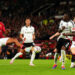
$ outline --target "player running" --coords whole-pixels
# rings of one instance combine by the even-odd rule
[[[72,44],[70,48],[72,56],[71,62],[71,66],[69,67],[74,68],[75,68],[75,62],[74,64],[75,60],[75,17],[74,17],[72,22],[73,24],[72,33],[67,33],[66,35],[66,33],[63,35],[68,36],[73,36]]]
[[[29,53],[30,52],[32,52],[30,63],[29,65],[32,66],[34,66],[33,62],[35,58],[36,52],[40,52],[41,50],[42,49],[38,46],[35,46],[34,42],[35,38],[35,30],[33,26],[31,26],[31,19],[30,18],[26,18],[25,23],[26,25],[21,28],[20,36],[21,40],[22,38],[23,44],[26,48],[25,47],[25,51]],[[10,62],[12,64],[16,58],[23,54],[24,53],[20,52],[18,53],[14,56]]]
[[[56,50],[54,58],[54,63],[53,68],[54,70],[57,66],[57,63],[58,53],[62,52],[61,53],[62,65],[61,67],[64,71],[65,67],[65,52],[66,54],[65,50],[68,49],[69,45],[70,45],[70,41],[71,39],[72,41],[72,37],[70,36],[66,36],[68,37],[64,36],[64,33],[71,33],[71,28],[73,28],[73,25],[69,19],[69,17],[66,13],[65,15],[64,13],[63,20],[61,20],[59,27],[59,31],[49,38],[52,39],[57,36],[59,36],[57,40],[57,45],[55,50]],[[69,40],[69,39],[70,39],[70,40]]]

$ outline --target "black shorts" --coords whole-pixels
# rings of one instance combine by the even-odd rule
[[[34,43],[25,43],[23,44],[26,48],[27,47],[33,46],[34,48]]]
[[[70,44],[70,40],[61,38],[57,41],[56,49],[57,47],[57,51],[59,54],[63,45],[66,49],[67,50],[69,48]]]

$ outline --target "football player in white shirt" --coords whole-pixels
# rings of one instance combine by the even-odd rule
[[[73,17],[72,24],[73,22],[73,27],[71,31],[72,31],[72,33],[68,33],[64,35],[67,36],[73,36],[72,43],[71,47],[70,48],[72,56],[71,62],[71,66],[69,67],[74,68],[75,68],[75,17]]]
[[[33,26],[31,26],[31,19],[30,18],[26,18],[25,23],[26,25],[21,28],[20,37],[23,41],[23,43],[28,44],[26,43],[31,44],[34,42],[35,38],[35,30]]]
[[[33,61],[34,61],[36,52],[40,52],[41,50],[42,49],[38,46],[35,46],[34,42],[35,38],[35,30],[33,26],[31,26],[31,19],[30,18],[26,18],[25,23],[26,25],[21,28],[20,36],[21,40],[22,38],[23,44],[26,48],[25,49],[26,52],[30,52],[31,50],[32,53],[30,63],[29,65],[32,66],[34,66]],[[12,62],[19,56],[23,54],[24,53],[20,52],[16,54],[12,59],[10,63],[14,63]]]
[[[71,23],[67,14],[65,14],[63,18],[64,19],[66,20],[61,20],[59,27],[59,32],[58,32],[49,38],[52,39],[57,36],[59,36],[57,41],[56,52],[54,58],[55,61],[53,67],[54,70],[57,66],[57,62],[58,54],[59,53],[61,52],[62,64],[61,68],[64,70],[65,68],[64,63],[65,59],[64,61],[65,57],[65,50],[69,47],[70,41],[71,39],[72,41],[72,36],[66,36],[68,37],[64,36],[64,33],[71,33],[71,28],[73,28],[73,24]],[[69,39],[70,39],[70,40],[69,41]]]

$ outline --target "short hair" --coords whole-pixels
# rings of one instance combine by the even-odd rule
[[[31,18],[30,17],[26,17],[25,20],[30,19],[31,21]]]
[[[70,15],[66,13],[64,14],[65,18],[62,20],[66,21],[69,21],[70,19]]]

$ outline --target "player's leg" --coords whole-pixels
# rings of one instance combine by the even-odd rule
[[[22,55],[24,51],[29,53],[32,48],[33,47],[27,47],[23,50],[19,50],[21,51],[19,52],[11,59],[10,64],[12,64],[16,58],[17,58],[21,55]]]
[[[57,49],[55,49],[56,51],[54,57],[54,64],[57,64],[58,54]]]
[[[21,55],[23,55],[24,50],[20,50],[20,52],[19,52],[11,59],[10,64],[12,64],[16,58],[17,58]]]
[[[34,46],[34,48],[33,46],[31,50],[32,52],[30,63],[31,66],[34,66],[33,62],[35,58],[36,53],[37,53],[41,52],[41,48],[38,46]]]
[[[32,53],[30,61],[30,66],[34,66],[33,62],[35,58],[36,53],[34,49],[36,48],[32,47],[31,52],[32,50]]]
[[[62,53],[63,55],[63,52],[66,58],[66,51],[65,50],[61,50],[61,55],[60,62],[62,62],[63,57]]]
[[[62,45],[61,40],[60,38],[58,42],[57,40],[57,45],[55,50],[54,61],[53,69],[54,69],[58,66],[57,65],[58,53],[60,53],[61,47]]]
[[[26,49],[25,47],[25,52],[27,52],[29,53],[31,50],[32,52],[30,63],[31,66],[34,66],[33,62],[35,58],[35,54],[34,47],[27,47]],[[10,64],[12,64],[16,58],[17,58],[21,55],[23,54],[24,50],[22,50],[19,52],[11,59]]]
[[[65,63],[65,52],[66,48],[63,46],[62,45],[61,52],[61,58],[62,64],[61,68],[64,69],[65,69],[65,65],[64,67]]]
[[[62,64],[61,68],[64,70],[65,68],[65,62],[66,52],[66,48],[67,50],[70,44],[70,41],[66,39],[64,39],[62,40],[63,46],[62,44],[61,52]]]
[[[54,57],[54,63],[53,68],[54,70],[57,66],[57,65],[58,53],[56,51]]]
[[[54,70],[57,66],[57,65],[58,53],[56,51],[54,57],[54,63],[53,68]]]
[[[20,43],[19,42],[17,39],[10,38],[7,40],[7,44],[11,43],[15,43],[19,48],[20,46],[20,52],[18,53],[11,59],[10,64],[12,64],[16,58],[23,54],[23,53],[25,46],[24,46]]]

